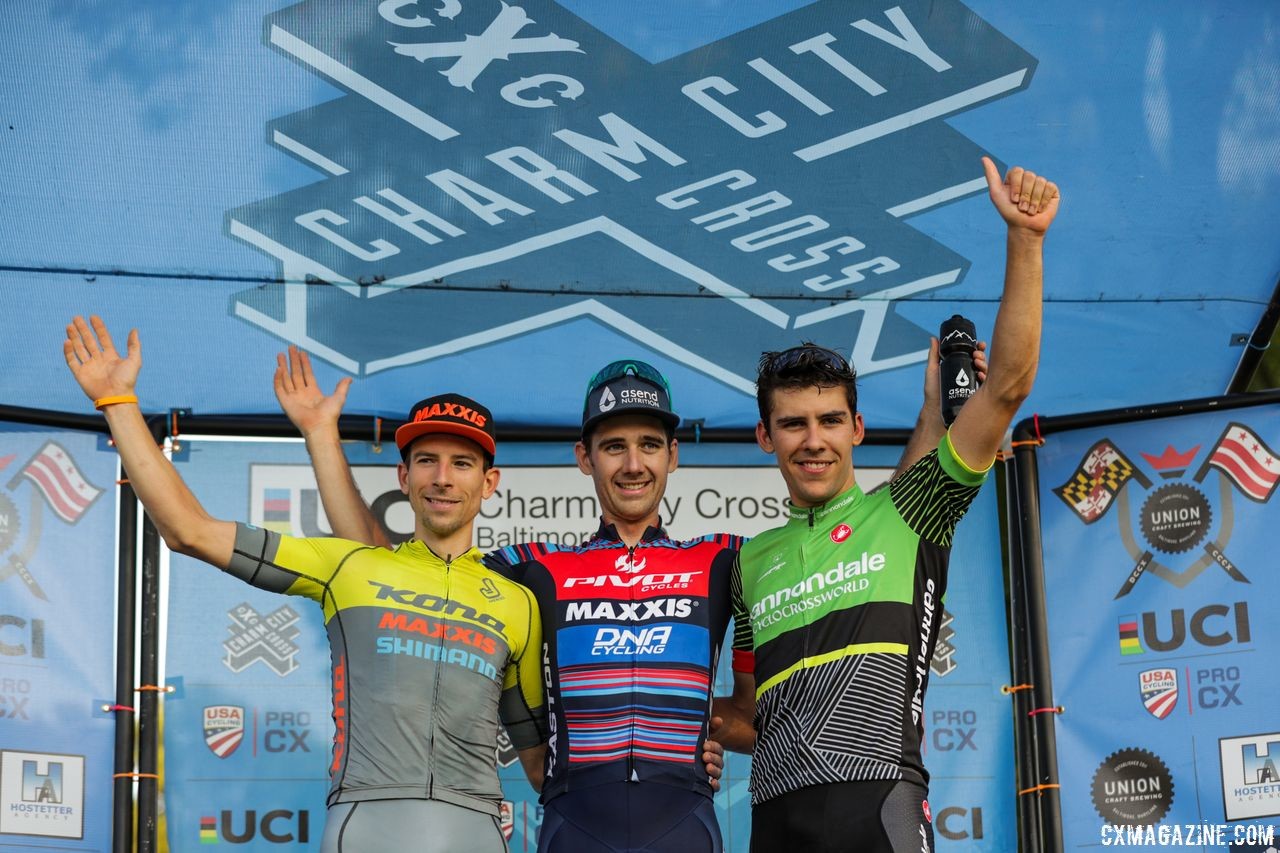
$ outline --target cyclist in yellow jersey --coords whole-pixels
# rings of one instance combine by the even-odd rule
[[[323,852],[400,850],[500,852],[507,848],[497,819],[501,792],[495,769],[496,732],[500,716],[536,788],[541,782],[541,756],[547,733],[540,664],[542,640],[538,609],[529,591],[484,567],[472,542],[473,519],[499,483],[493,422],[488,409],[460,395],[439,395],[419,402],[395,436],[402,455],[398,479],[415,513],[415,537],[393,551],[335,538],[301,539],[210,517],[153,441],[133,394],[142,359],[136,331],[130,332],[126,357],[117,352],[102,320],[77,317],[68,327],[64,351],[69,368],[88,397],[104,412],[130,482],[170,549],[204,560],[259,588],[314,599],[322,608],[332,650],[335,735]]]

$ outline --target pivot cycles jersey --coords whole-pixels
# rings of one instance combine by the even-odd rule
[[[928,777],[921,760],[923,702],[931,658],[938,633],[952,534],[986,476],[967,467],[955,453],[948,434],[938,447],[885,487],[867,496],[857,485],[816,508],[792,507],[789,522],[752,539],[740,553],[743,611],[735,613],[739,624],[750,624],[754,648],[758,737],[754,753],[751,783],[753,802],[759,803],[800,788],[832,782],[903,779],[927,786]],[[750,671],[750,661],[734,659],[736,668]]]
[[[540,606],[545,637],[544,662],[551,730],[542,802],[565,792],[614,782],[651,781],[711,794],[702,757],[715,669],[730,612],[730,577],[742,538],[721,533],[687,541],[672,541],[661,529],[650,527],[634,549],[621,542],[613,525],[602,525],[596,535],[581,546],[563,548],[550,544],[512,546],[490,554],[485,563],[517,580],[532,591]]]
[[[307,597],[321,604],[331,648],[335,731],[328,804],[398,798],[434,799],[497,816],[502,795],[494,764],[499,715],[518,750],[544,742],[546,721],[539,661],[541,629],[536,605],[529,591],[482,566],[478,549],[444,560],[415,539],[391,551],[340,539],[291,537],[245,525],[238,525],[234,553],[227,572],[263,590]]]

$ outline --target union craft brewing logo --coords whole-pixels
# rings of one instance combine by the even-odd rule
[[[283,283],[237,294],[233,313],[352,372],[377,373],[589,317],[749,394],[760,350],[790,347],[799,335],[846,344],[863,375],[925,360],[929,333],[896,314],[896,301],[958,283],[970,262],[905,223],[904,218],[986,190],[978,148],[945,120],[1028,86],[1037,61],[956,0],[822,0],[681,55],[651,62],[552,0],[305,1],[267,16],[265,37],[270,46],[340,86],[348,94],[270,123],[272,144],[323,173],[324,180],[228,212],[228,233],[278,261]],[[423,310],[444,321],[422,325]]]
[[[1139,675],[1140,694],[1144,706],[1156,719],[1166,719],[1176,706],[1179,694],[1178,687],[1177,670],[1170,668],[1158,668],[1143,671]]]
[[[1138,748],[1126,748],[1115,752],[1102,762],[1095,772],[1090,789],[1094,806],[1101,817],[1110,824],[1122,826],[1156,825],[1166,816],[1173,802],[1174,786],[1170,771],[1163,761],[1152,752]]]
[[[0,584],[14,576],[20,578],[32,595],[42,600],[49,599],[28,566],[38,547],[43,529],[43,511],[46,506],[67,524],[76,524],[103,492],[84,477],[72,456],[59,443],[49,440],[7,481],[6,489],[15,492],[24,480],[32,483],[29,506],[29,520],[22,545],[17,551],[6,556],[6,552],[22,538],[23,524],[16,501],[0,491]],[[16,454],[0,457],[0,472],[15,459]]]
[[[1086,525],[1101,519],[1113,505],[1117,506],[1120,538],[1135,562],[1116,594],[1116,600],[1130,593],[1143,574],[1149,573],[1183,589],[1213,564],[1238,583],[1250,582],[1225,552],[1234,526],[1233,487],[1255,503],[1268,503],[1280,482],[1280,459],[1248,425],[1230,423],[1188,482],[1184,476],[1203,445],[1179,452],[1170,444],[1160,456],[1140,454],[1166,483],[1158,487],[1108,439],[1102,439],[1091,447],[1070,479],[1054,491]],[[1142,499],[1138,528],[1144,541],[1139,543],[1132,520],[1129,492],[1135,483],[1148,494]],[[1204,483],[1211,471],[1218,472],[1217,516]]]

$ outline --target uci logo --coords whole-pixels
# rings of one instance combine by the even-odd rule
[[[1191,641],[1200,646],[1214,648],[1230,644],[1246,645],[1252,642],[1246,602],[1237,602],[1232,605],[1213,604],[1202,607],[1193,612],[1189,619],[1182,608],[1172,610],[1167,617],[1168,627],[1163,626],[1161,613],[1145,612],[1140,617],[1124,616],[1119,619],[1120,650],[1124,656],[1142,654],[1148,652],[1173,652],[1183,647],[1190,633]]]
[[[222,841],[234,844],[247,844],[259,836],[265,841],[273,844],[304,843],[309,842],[309,813],[306,809],[296,812],[285,810],[271,810],[258,819],[256,810],[248,810],[240,814],[238,821],[235,813],[229,810],[222,810],[218,819],[207,815],[200,818],[200,841],[202,845]]]

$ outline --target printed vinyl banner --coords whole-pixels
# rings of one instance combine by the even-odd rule
[[[318,851],[323,828],[331,732],[328,652],[319,608],[307,600],[266,594],[194,561],[174,555],[171,559],[166,669],[168,681],[179,689],[166,700],[166,802],[171,850],[188,852],[213,841],[295,844]],[[1014,842],[1011,747],[1007,700],[998,692],[1008,673],[993,487],[986,488],[957,532],[952,574],[926,709],[926,761],[935,778],[931,796],[940,850],[1002,851]],[[185,441],[177,467],[210,512],[293,535],[330,536],[306,453],[300,444]],[[686,537],[721,531],[754,534],[776,524],[786,491],[775,468],[754,448],[682,447],[683,466],[671,477],[663,510],[673,536]],[[475,529],[495,546],[542,537],[572,544],[592,534],[598,523],[590,479],[564,463],[564,447],[504,446],[503,454],[519,461],[504,467],[498,493],[486,503]],[[501,819],[513,851],[534,850],[543,813],[503,732],[495,732],[497,760],[506,798]],[[353,442],[348,448],[360,490],[394,537],[412,534],[412,519],[387,458]],[[746,851],[749,843],[749,757],[730,755],[717,805],[727,851]],[[900,450],[866,447],[858,477],[866,489],[884,480]],[[717,694],[732,692],[727,653],[717,677]]]
[[[1277,282],[1280,178],[1273,82],[1280,66],[1275,0],[1173,3],[1125,0],[1028,3],[991,0],[232,0],[177,3],[30,1],[3,34],[8,117],[0,124],[0,289],[23,294],[0,318],[0,356],[7,367],[1,398],[18,405],[84,412],[84,401],[51,351],[72,314],[100,313],[118,338],[137,326],[147,355],[141,403],[151,413],[185,406],[200,414],[276,412],[269,379],[276,352],[294,342],[314,353],[324,386],[356,375],[347,411],[397,419],[425,395],[453,389],[487,403],[500,424],[572,425],[590,372],[619,357],[649,360],[673,383],[678,413],[713,428],[755,426],[751,385],[759,352],[812,340],[851,356],[862,378],[861,405],[870,427],[911,427],[930,333],[956,311],[990,334],[1003,281],[1005,228],[988,200],[979,156],[1031,168],[1061,185],[1064,203],[1047,241],[1044,358],[1027,412],[1068,412],[1221,394]],[[1194,351],[1200,370],[1159,370]]]
[[[1054,695],[1067,710],[1057,722],[1063,824],[1069,847],[1097,846],[1113,826],[1165,827],[1195,823],[1223,825],[1226,841],[1260,842],[1266,828],[1280,826],[1280,689],[1275,677],[1280,634],[1274,615],[1280,589],[1275,557],[1280,463],[1280,411],[1274,405],[1052,434],[1039,452],[1040,497]]]
[[[0,849],[106,850],[111,844],[114,715],[103,707],[114,705],[115,588],[117,544],[117,454],[97,435],[0,424]]]

